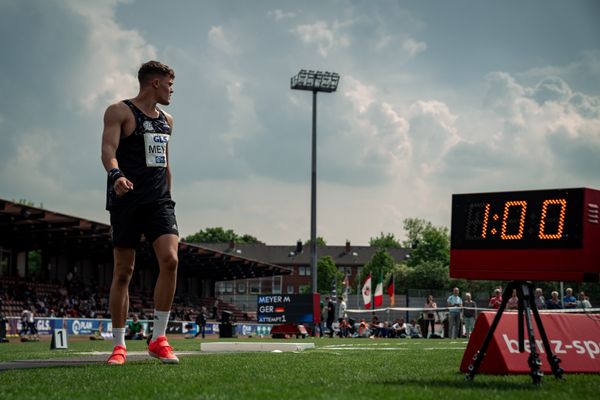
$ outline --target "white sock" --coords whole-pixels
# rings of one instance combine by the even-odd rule
[[[160,336],[165,336],[168,323],[169,319],[170,311],[160,311],[154,310],[154,318],[153,331],[152,340],[156,340]]]
[[[125,336],[126,328],[112,328],[112,330],[114,346],[120,345],[124,347],[126,347],[125,340]]]

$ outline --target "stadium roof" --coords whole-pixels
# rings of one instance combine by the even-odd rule
[[[52,254],[63,254],[92,256],[99,260],[112,260],[112,248],[109,225],[77,217],[59,213],[7,200],[0,199],[0,247],[11,250],[15,253],[42,249]],[[179,270],[188,275],[197,276],[203,279],[226,280],[289,274],[289,269],[246,255],[242,255],[200,245],[180,242],[178,254],[180,262]],[[152,251],[147,243],[142,243],[137,255],[145,262],[155,262]]]

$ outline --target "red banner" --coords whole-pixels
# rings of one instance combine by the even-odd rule
[[[600,314],[562,314],[541,314],[541,319],[553,352],[561,359],[560,367],[567,373],[576,373],[587,372],[600,373]],[[492,374],[529,373],[530,369],[527,361],[530,353],[530,345],[525,324],[525,352],[519,354],[517,312],[505,312],[502,316],[492,338],[478,372]],[[460,370],[466,373],[474,355],[480,348],[495,316],[495,312],[482,312],[479,316],[462,360]],[[547,357],[536,323],[532,316],[536,346],[542,365],[541,369],[546,373],[552,373]]]

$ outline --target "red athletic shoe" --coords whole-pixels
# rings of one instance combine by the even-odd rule
[[[115,346],[111,355],[107,361],[108,364],[113,365],[122,365],[125,363],[126,359],[126,349],[124,346],[118,345],[116,346]]]
[[[148,347],[148,352],[150,356],[160,359],[163,363],[172,364],[176,364],[180,362],[176,355],[172,352],[172,348],[169,344],[165,336],[160,336],[155,340],[151,340]]]

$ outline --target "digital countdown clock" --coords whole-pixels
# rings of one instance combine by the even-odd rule
[[[600,276],[600,191],[586,188],[562,189],[452,195],[452,206],[450,274],[452,278],[495,280],[598,281]]]

